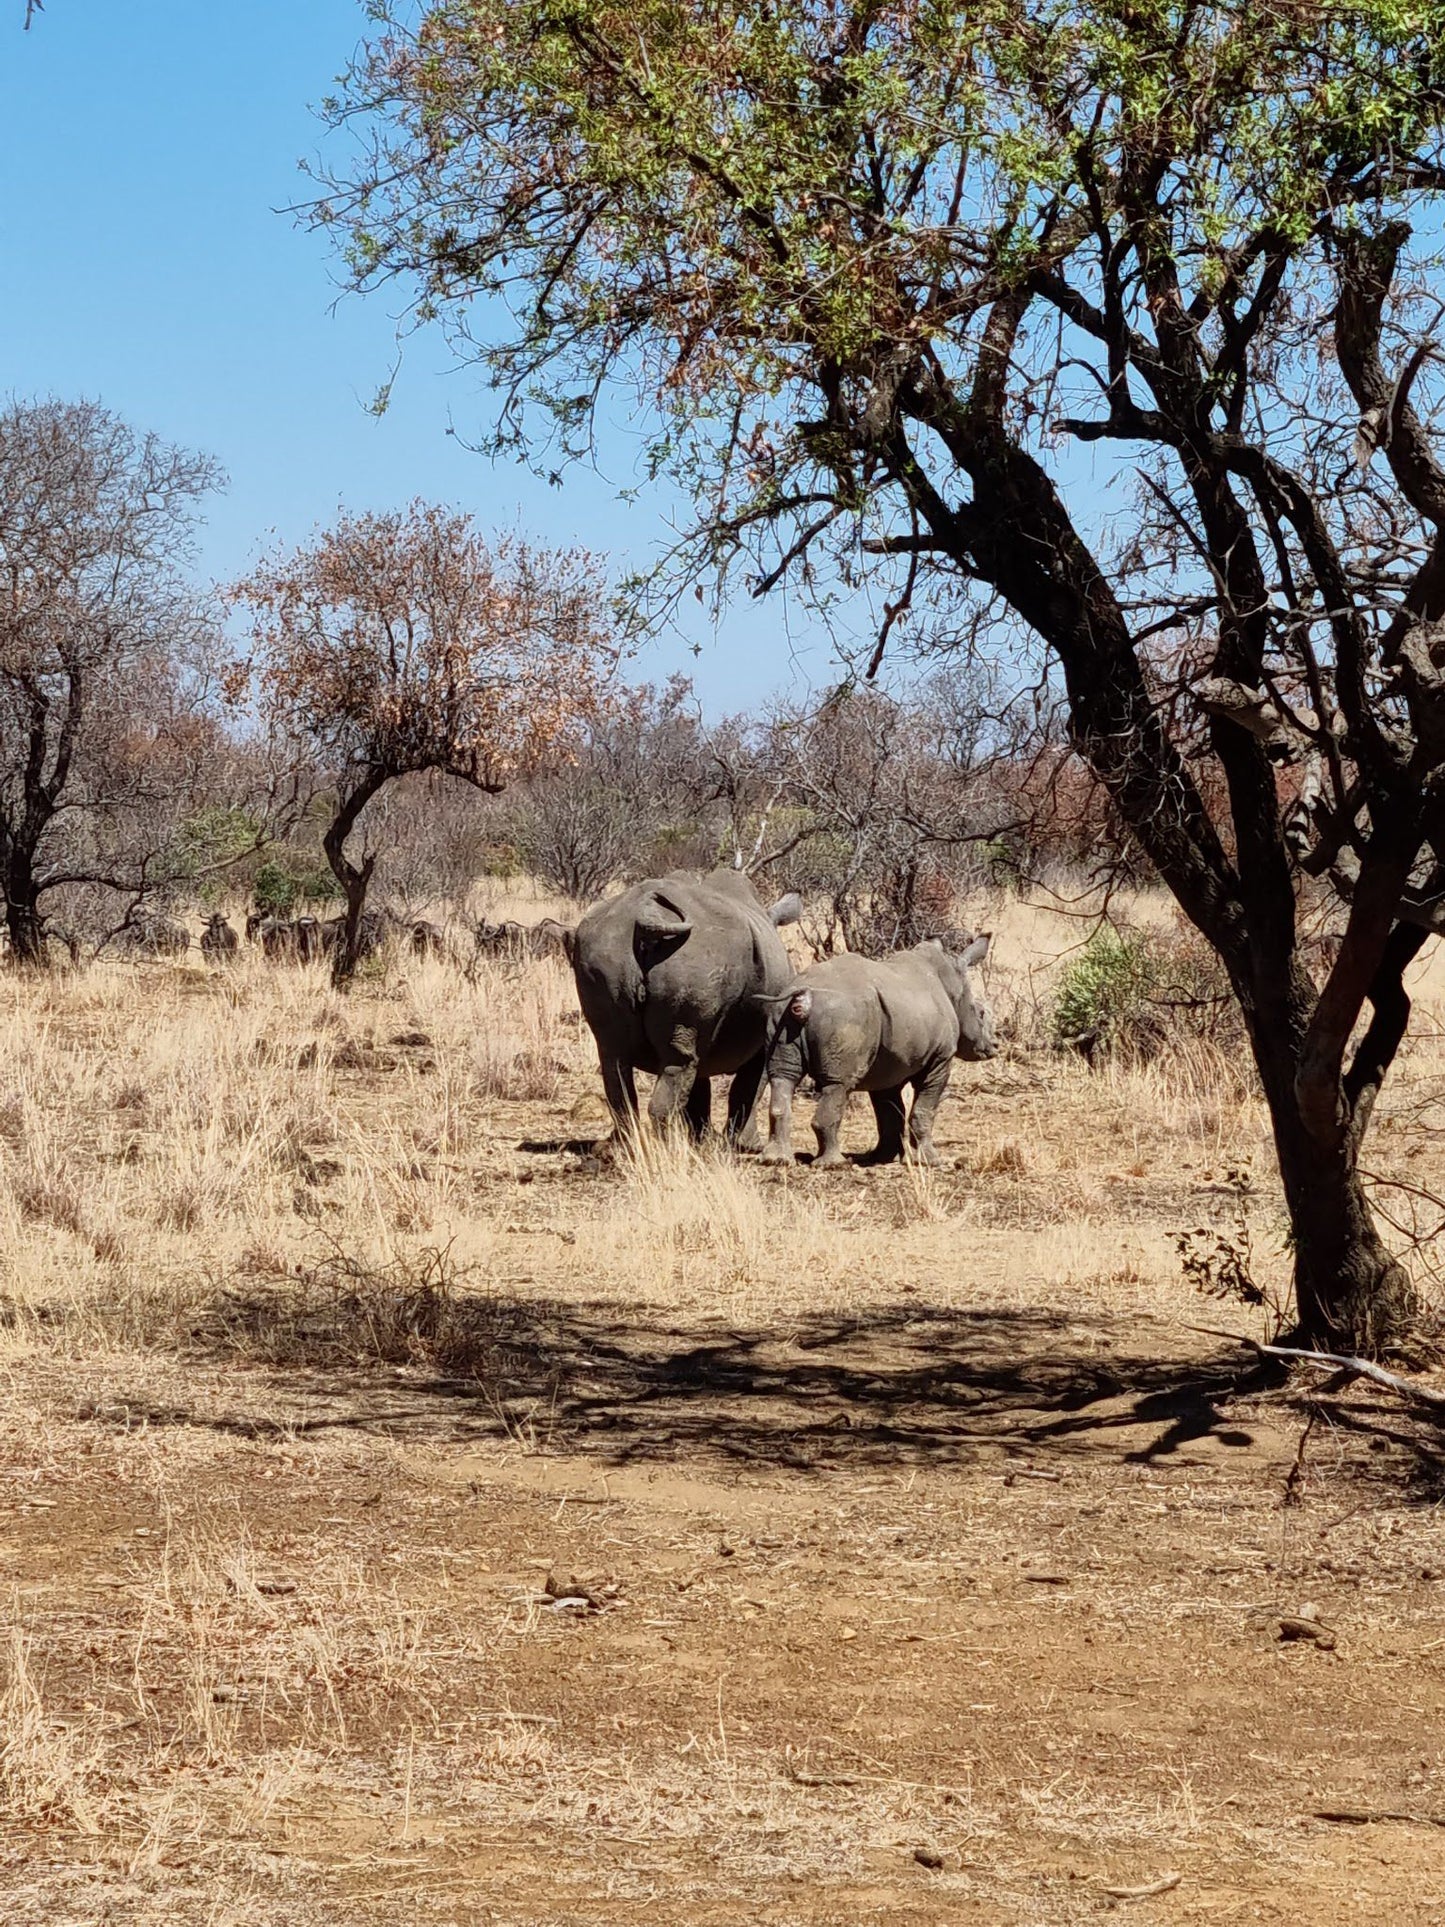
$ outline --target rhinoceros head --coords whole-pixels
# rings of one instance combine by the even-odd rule
[[[995,1056],[999,1047],[992,1013],[971,973],[971,967],[982,962],[989,949],[991,938],[989,933],[982,933],[967,944],[961,952],[952,953],[951,960],[958,970],[960,990],[954,1001],[960,1028],[956,1056],[965,1061],[981,1061]]]

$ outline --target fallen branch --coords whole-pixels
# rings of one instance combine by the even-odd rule
[[[1445,1392],[1414,1384],[1398,1375],[1390,1372],[1368,1360],[1355,1356],[1262,1344],[1257,1341],[1244,1340],[1262,1354],[1296,1360],[1321,1368],[1346,1371],[1366,1378],[1396,1392],[1402,1396],[1437,1408],[1445,1408]]]
[[[1445,1392],[1414,1383],[1370,1361],[1357,1356],[1267,1344],[1244,1335],[1218,1328],[1190,1326],[1189,1329],[1212,1336],[1227,1338],[1238,1344],[1248,1346],[1260,1355],[1297,1361],[1319,1368],[1362,1376],[1395,1392],[1407,1399],[1436,1408],[1445,1408]]]
[[[1137,1887],[1107,1886],[1102,1891],[1109,1897],[1122,1900],[1134,1900],[1152,1897],[1171,1891],[1180,1885],[1183,1877],[1181,1873],[1175,1872],[1163,1876],[1156,1881]]]

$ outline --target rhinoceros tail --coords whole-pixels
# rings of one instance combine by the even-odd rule
[[[795,983],[787,989],[776,993],[757,992],[756,1001],[767,1006],[788,1008],[780,1009],[781,1019],[805,1018],[812,1007],[813,992]]]
[[[693,927],[691,920],[684,915],[677,905],[659,891],[651,891],[643,898],[636,915],[636,929],[647,937],[680,939],[689,935]]]
[[[813,1007],[813,992],[796,981],[789,989],[768,999],[777,1012],[770,1025],[765,1057],[766,1075],[771,1083],[780,1080],[796,1087],[810,1072],[810,1051],[806,1021]]]

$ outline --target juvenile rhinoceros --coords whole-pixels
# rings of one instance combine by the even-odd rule
[[[973,986],[969,969],[986,955],[990,937],[982,935],[954,954],[933,938],[907,951],[875,961],[846,953],[819,963],[796,980],[775,1024],[767,1056],[772,1134],[763,1156],[774,1163],[792,1161],[791,1118],[795,1088],[810,1075],[819,1091],[813,1122],[818,1144],[818,1169],[842,1164],[839,1137],[847,1096],[858,1088],[871,1094],[880,1137],[867,1162],[890,1162],[904,1155],[904,1086],[914,1089],[907,1133],[912,1150],[926,1163],[938,1161],[932,1137],[933,1120],[948,1084],[953,1058],[975,1061],[993,1056],[997,1048],[991,1014]]]
[[[569,947],[581,1008],[597,1043],[607,1101],[619,1135],[633,1126],[638,1109],[633,1073],[638,1069],[657,1076],[648,1109],[653,1122],[664,1125],[682,1111],[695,1136],[708,1127],[711,1077],[733,1073],[728,1105],[728,1137],[735,1141],[748,1124],[763,1070],[767,1032],[793,974],[777,926],[797,919],[802,903],[788,895],[766,910],[746,875],[721,868],[704,877],[684,872],[644,881],[593,907],[579,922]]]

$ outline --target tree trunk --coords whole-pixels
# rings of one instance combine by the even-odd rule
[[[364,911],[373,862],[369,859],[359,868],[348,864],[339,879],[345,892],[347,908],[333,956],[331,973],[333,986],[343,990],[349,988],[360,960],[360,923]]]
[[[1309,1346],[1376,1357],[1396,1347],[1408,1336],[1419,1306],[1408,1272],[1388,1251],[1378,1232],[1360,1180],[1354,1132],[1347,1132],[1333,1145],[1322,1144],[1305,1125],[1296,1087],[1300,1037],[1293,1026],[1253,1025],[1254,1053],[1264,1086],[1287,1207],[1293,1253],[1298,1338]]]
[[[44,968],[48,961],[39,906],[39,893],[29,852],[12,845],[5,874],[6,923],[9,937],[11,961],[20,968]]]
[[[366,805],[388,780],[387,773],[370,770],[356,788],[344,797],[323,837],[323,847],[332,871],[345,896],[347,907],[344,922],[333,954],[331,977],[334,988],[348,990],[359,962],[359,931],[368,888],[376,861],[375,852],[364,858],[360,866],[351,862],[344,851],[349,835]]]

